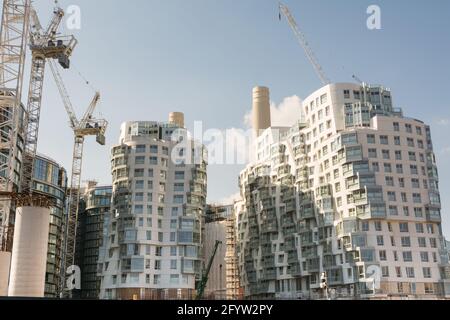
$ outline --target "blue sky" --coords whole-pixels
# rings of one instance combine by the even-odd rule
[[[202,120],[205,128],[244,128],[244,116],[251,108],[251,89],[256,85],[270,86],[273,101],[278,105],[287,97],[295,96],[305,97],[322,86],[285,21],[279,22],[277,1],[268,0],[131,0],[124,2],[105,0],[59,0],[63,8],[73,4],[80,6],[82,15],[82,28],[74,32],[80,42],[73,57],[73,70],[62,73],[74,104],[81,115],[94,94],[78,74],[78,70],[102,93],[101,114],[110,121],[106,147],[97,146],[92,139],[87,140],[83,180],[95,179],[102,183],[111,183],[109,161],[109,147],[117,142],[120,123],[127,120],[166,120],[170,111],[185,111],[188,127],[196,120]],[[336,0],[285,0],[304,31],[327,75],[334,82],[353,82],[351,76],[356,73],[364,82],[382,84],[392,89],[396,107],[402,107],[407,116],[420,119],[431,125],[436,153],[439,163],[445,234],[450,237],[450,199],[446,196],[450,191],[450,139],[450,111],[446,95],[450,87],[450,1],[444,0],[424,1]],[[55,159],[70,170],[73,140],[65,112],[49,72],[45,88],[40,135],[39,150]],[[209,200],[216,201],[238,192],[237,177],[240,166],[212,167],[209,172]],[[366,26],[366,8],[373,3],[379,5],[382,13],[382,30],[369,31]],[[53,0],[36,0],[35,4],[44,26],[48,22],[53,4]]]

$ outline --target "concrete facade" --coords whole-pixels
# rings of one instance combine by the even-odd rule
[[[50,209],[45,208],[27,207],[19,207],[17,211],[14,236],[8,296],[13,297],[28,297],[43,298],[45,290],[45,282],[47,261],[46,260],[48,248],[48,238],[50,222]]]
[[[444,259],[437,167],[433,150],[430,127],[420,121],[404,117],[401,110],[394,109],[390,91],[383,87],[342,83],[325,86],[304,100],[303,110],[299,110],[299,120],[303,112],[304,120],[290,128],[269,128],[258,138],[255,148],[258,160],[247,167],[240,176],[242,202],[237,202],[239,255],[241,279],[247,298],[317,299],[325,297],[325,291],[319,287],[321,275],[325,272],[331,295],[336,298],[435,298],[448,297],[448,259]]]
[[[105,299],[192,299],[195,295],[196,283],[200,278],[202,257],[201,253],[201,226],[206,204],[206,165],[207,157],[206,150],[188,137],[186,130],[172,123],[164,123],[139,121],[123,123],[121,130],[120,144],[112,148],[113,197],[106,249],[107,254],[103,266],[100,298]]]

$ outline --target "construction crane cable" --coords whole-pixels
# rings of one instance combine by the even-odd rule
[[[98,90],[95,89],[95,88],[87,78],[83,74],[73,63],[72,66],[78,74],[83,81],[84,81],[87,86],[91,88],[93,92],[97,92]]]

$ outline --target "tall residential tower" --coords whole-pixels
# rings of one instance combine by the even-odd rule
[[[330,295],[337,298],[386,298],[407,296],[411,298],[441,298],[450,295],[449,267],[441,227],[441,209],[436,160],[433,150],[430,127],[418,120],[404,117],[401,111],[393,107],[391,92],[384,87],[342,83],[325,86],[304,100],[303,109],[298,111],[299,122],[294,127],[278,128],[271,127],[259,136],[255,146],[257,160],[241,172],[240,181],[242,201],[237,202],[239,257],[241,279],[247,298],[319,298],[327,296],[322,283],[327,282]]]
[[[180,113],[171,113],[169,123],[150,122],[142,121],[124,123],[121,129],[120,144],[112,148],[113,195],[102,281],[100,297],[106,299],[189,299],[194,297],[196,285],[201,273],[201,228],[206,202],[206,165],[207,155],[204,147],[194,142],[184,128],[184,116]]]

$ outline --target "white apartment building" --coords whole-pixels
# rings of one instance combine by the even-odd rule
[[[317,299],[327,296],[349,299],[428,298],[432,299],[450,297],[450,272],[441,226],[441,210],[436,160],[433,150],[430,127],[418,120],[404,117],[401,110],[394,109],[390,91],[380,86],[373,86],[341,83],[325,86],[304,100],[303,110],[299,110],[299,123],[291,128],[268,128],[258,134],[255,149],[257,161],[248,165],[240,174],[241,201],[235,204],[238,220],[238,250],[241,281],[247,298]],[[320,285],[326,279],[328,286],[327,293]],[[254,107],[254,112],[265,109]]]
[[[141,121],[124,123],[121,128],[120,144],[112,148],[112,166],[113,186],[112,215],[109,220],[109,234],[102,274],[101,299],[136,299],[140,300],[159,299],[190,299],[194,297],[196,284],[201,272],[201,225],[206,203],[206,165],[207,156],[204,147],[196,144],[188,137],[184,128],[184,115],[174,112],[167,123]],[[177,131],[184,132],[179,137]],[[179,144],[184,140],[184,145]]]

